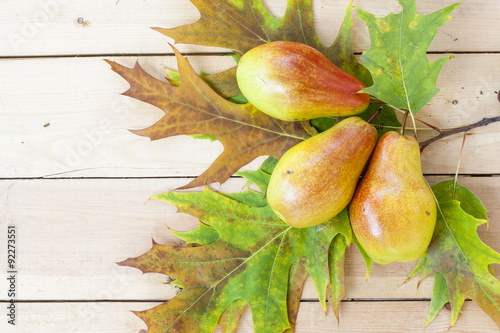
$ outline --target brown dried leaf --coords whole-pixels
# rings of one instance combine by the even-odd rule
[[[267,10],[261,0],[240,1],[224,0],[190,0],[200,11],[201,18],[195,23],[173,28],[153,28],[161,33],[172,38],[178,43],[193,44],[229,48],[237,51],[242,54],[252,48],[261,44],[275,40],[286,40],[297,41],[321,48],[324,47],[314,29],[312,6],[312,0],[288,0],[285,15],[280,18],[274,18]]]
[[[156,106],[165,111],[165,116],[152,126],[145,129],[131,132],[139,135],[146,136],[153,140],[179,135],[207,134],[216,138],[224,145],[224,151],[202,175],[183,187],[188,188],[204,185],[214,182],[222,183],[243,166],[262,155],[269,155],[278,158],[290,148],[315,133],[313,128],[308,124],[303,122],[285,122],[271,117],[259,111],[251,104],[237,104],[229,102],[215,92],[198,76],[189,63],[177,50],[173,48],[177,58],[180,74],[180,86],[176,87],[166,82],[156,79],[144,71],[138,63],[132,69],[107,60],[116,72],[129,82],[131,87],[123,94]]]
[[[301,298],[304,287],[305,282],[309,275],[306,268],[302,264],[300,261],[293,265],[290,269],[290,274],[287,301],[288,316],[291,327],[283,333],[291,333],[295,332],[296,321],[300,305]]]

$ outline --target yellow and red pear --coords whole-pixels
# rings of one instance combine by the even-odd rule
[[[334,117],[339,116],[345,117],[359,114],[366,110],[369,104],[370,98],[368,94],[358,92],[366,87],[358,79],[336,66],[324,55],[313,47],[297,42],[277,41],[260,45],[250,50],[241,57],[237,69],[237,82],[241,91],[250,103],[263,112],[278,119],[289,121],[304,120],[330,116]]]
[[[327,221],[337,215],[347,206],[353,195],[360,176],[377,140],[377,132],[374,127],[358,117],[350,117],[343,120],[328,130],[310,138],[289,149],[281,158],[271,176],[267,191],[267,199],[270,206],[283,221],[293,227],[299,228],[312,226]]]
[[[394,132],[388,132],[381,137],[375,148],[365,173],[350,204],[350,217],[353,230],[360,244],[369,256],[376,262],[382,264],[388,264],[394,262],[404,262],[417,260],[424,254],[431,240],[436,222],[437,210],[434,196],[422,174],[419,144],[413,137],[404,136]]]

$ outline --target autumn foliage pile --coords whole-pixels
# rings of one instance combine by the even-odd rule
[[[218,323],[224,332],[234,332],[245,306],[250,306],[255,332],[276,332],[293,331],[304,281],[310,275],[324,309],[328,300],[338,318],[340,302],[345,295],[344,278],[344,255],[351,242],[356,243],[346,208],[330,220],[308,228],[293,228],[281,221],[269,206],[264,194],[277,161],[288,149],[334,125],[332,118],[319,118],[309,121],[284,121],[268,116],[246,101],[236,82],[236,67],[221,73],[199,76],[173,46],[180,73],[168,72],[167,82],[155,78],[143,70],[138,63],[131,69],[110,61],[113,70],[131,84],[125,95],[156,106],[165,112],[164,117],[151,127],[132,132],[156,140],[178,135],[201,135],[219,140],[225,149],[206,171],[183,188],[191,188],[215,182],[222,183],[235,174],[246,178],[254,187],[242,193],[218,193],[206,188],[200,192],[169,192],[153,197],[177,206],[178,211],[200,219],[199,229],[173,233],[190,246],[178,247],[154,243],[152,249],[139,257],[125,260],[121,265],[136,267],[145,273],[156,272],[175,278],[172,283],[183,289],[176,297],[154,308],[136,313],[147,324],[149,332],[212,332]],[[414,0],[398,0],[402,7],[402,12],[379,18],[356,7],[358,17],[367,25],[372,47],[361,54],[362,66],[355,58],[352,45],[352,1],[348,6],[339,34],[331,46],[324,46],[314,30],[311,0],[290,0],[283,18],[272,17],[259,0],[231,1],[190,0],[200,9],[201,17],[196,23],[170,29],[154,28],[159,32],[181,43],[229,48],[241,55],[261,44],[282,40],[301,42],[317,49],[333,63],[368,86],[364,91],[372,96],[372,103],[360,117],[367,120],[382,106],[382,111],[373,122],[380,136],[394,127],[401,127],[395,112],[408,112],[410,119],[429,102],[439,90],[436,86],[437,77],[449,55],[429,63],[426,52],[438,29],[450,19],[456,4],[426,16],[417,14]],[[486,209],[474,194],[450,180],[432,186],[438,209],[436,227],[428,250],[418,261],[409,278],[421,273],[420,280],[434,275],[434,289],[426,323],[430,323],[447,301],[451,303],[451,324],[455,323],[465,298],[472,298],[500,327],[500,283],[490,272],[491,264],[500,263],[500,256],[480,240],[476,231],[478,226],[487,222]],[[259,156],[270,156],[258,171],[238,172],[239,169]],[[372,261],[360,247],[369,274]]]

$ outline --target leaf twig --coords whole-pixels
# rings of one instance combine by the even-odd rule
[[[458,133],[465,132],[478,127],[486,126],[489,124],[500,121],[500,116],[495,117],[484,118],[478,122],[463,126],[443,131],[441,131],[439,135],[427,140],[420,143],[420,151],[422,152],[428,145],[445,137],[453,135]]]

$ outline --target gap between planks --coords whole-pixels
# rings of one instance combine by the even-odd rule
[[[106,53],[84,54],[67,54],[59,55],[55,54],[49,55],[33,55],[29,56],[25,55],[21,56],[0,56],[0,60],[6,60],[13,59],[11,60],[34,59],[67,58],[89,58],[112,57],[170,57],[175,55],[173,52],[171,53]],[[431,51],[427,52],[427,55],[447,55],[451,54],[470,55],[493,54],[500,54],[500,51],[470,51],[448,50],[446,51]],[[214,56],[214,57],[221,56],[227,56],[233,53],[231,52],[216,52],[212,53],[208,52],[181,52],[182,55],[186,57],[191,56],[201,56],[205,57]],[[355,52],[354,55],[359,56],[363,53],[361,52]]]
[[[83,299],[67,300],[52,300],[48,299],[42,300],[16,300],[15,303],[140,303],[163,302],[167,302],[174,298],[169,299],[139,299],[135,300],[131,299],[105,299],[87,300]],[[432,299],[429,297],[427,298],[352,298],[342,299],[341,302],[428,302]],[[319,299],[311,298],[303,298],[300,303],[319,303]],[[0,300],[0,304],[8,304],[11,302],[7,300]],[[470,299],[466,299],[466,301],[473,301]]]
[[[1,178],[0,176],[0,181],[20,181],[43,180],[139,180],[143,179],[147,180],[152,179],[164,180],[175,179],[194,179],[199,176],[133,176],[127,177],[119,176],[113,177],[107,176],[101,177],[97,176],[73,177],[59,177],[51,175],[45,175],[47,176],[33,177],[19,177],[7,178],[9,177]],[[458,174],[458,178],[481,178],[500,177],[500,174]],[[424,174],[425,177],[443,177],[454,178],[456,174]],[[231,176],[230,179],[243,179],[243,177],[235,176]],[[83,170],[73,170],[74,171],[64,172],[66,173],[78,172]]]

